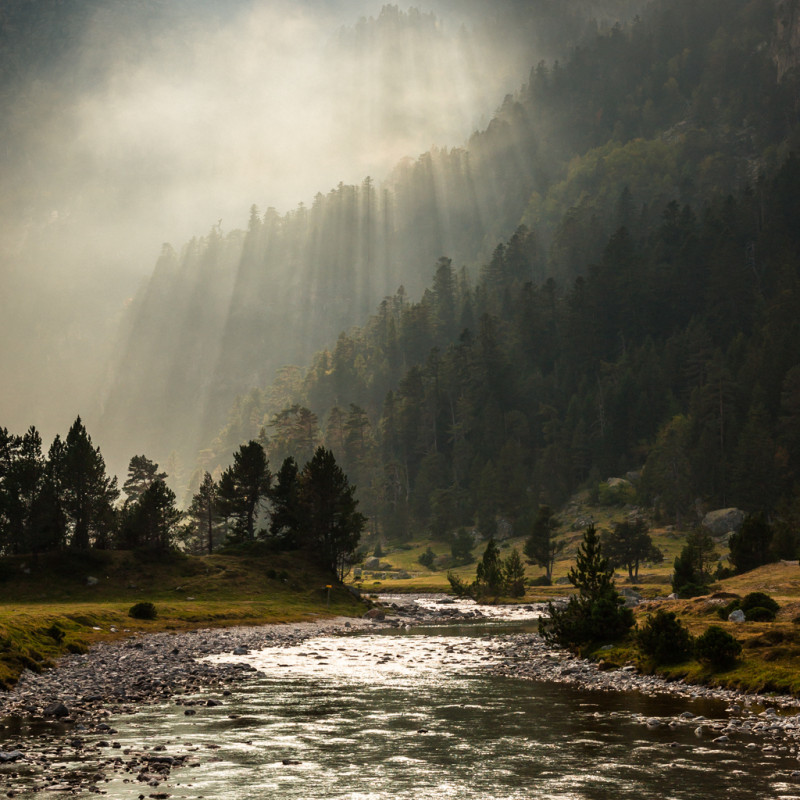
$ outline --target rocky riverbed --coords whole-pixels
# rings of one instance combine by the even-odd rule
[[[205,657],[220,654],[242,654],[274,647],[293,647],[313,636],[461,621],[479,621],[494,613],[444,599],[421,606],[412,598],[392,598],[384,609],[372,609],[366,618],[325,620],[315,622],[154,634],[95,645],[88,654],[67,656],[55,670],[39,675],[25,673],[14,691],[0,694],[0,779],[7,797],[46,791],[60,791],[74,794],[101,793],[113,774],[143,787],[141,797],[168,797],[162,789],[174,768],[199,766],[211,747],[164,751],[163,746],[125,748],[116,739],[115,719],[139,713],[145,706],[167,702],[181,706],[187,716],[201,715],[208,709],[223,705],[254,669],[249,664],[218,662]],[[746,747],[797,755],[800,742],[800,708],[795,698],[758,696],[667,681],[654,676],[640,675],[632,666],[612,671],[547,646],[537,634],[496,635],[489,669],[501,676],[571,684],[589,690],[669,695],[687,700],[708,699],[726,702],[727,719],[706,720],[687,711],[668,718],[642,718],[641,723],[650,727],[693,725],[697,736],[721,744],[747,739]]]
[[[218,654],[240,654],[272,647],[291,647],[311,637],[373,629],[477,619],[482,615],[474,610],[460,610],[447,602],[426,610],[410,601],[370,610],[362,619],[336,619],[311,622],[136,635],[130,639],[96,644],[88,654],[65,656],[56,669],[40,674],[25,672],[12,692],[0,692],[0,778],[8,796],[41,791],[101,792],[110,772],[128,774],[150,791],[149,797],[168,796],[152,791],[167,780],[173,767],[197,765],[199,756],[196,752],[167,755],[160,751],[124,750],[115,739],[114,718],[137,713],[144,706],[167,702],[184,705],[187,717],[203,713],[203,709],[223,705],[239,683],[255,670],[247,664],[210,662],[205,657]]]
[[[751,749],[800,755],[800,702],[793,696],[764,696],[711,687],[688,684],[681,681],[668,681],[658,676],[642,674],[632,664],[618,669],[605,669],[603,663],[577,658],[566,651],[548,646],[537,633],[507,636],[502,649],[502,660],[492,668],[494,674],[522,679],[563,683],[589,690],[612,692],[636,692],[652,696],[667,695],[688,701],[699,700],[717,700],[725,703],[727,719],[709,720],[686,711],[671,718],[642,718],[642,723],[650,727],[692,725],[696,735],[719,744],[726,744],[740,738],[759,737],[761,744],[749,740],[746,746]]]

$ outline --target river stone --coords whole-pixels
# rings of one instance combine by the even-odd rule
[[[56,701],[45,708],[43,712],[45,716],[64,717],[69,716],[69,710],[61,701]]]
[[[728,621],[736,623],[741,623],[745,621],[745,613],[740,609],[736,609],[728,615]]]
[[[363,616],[364,619],[381,620],[385,620],[385,613],[383,609],[377,608],[372,608],[367,611]]]
[[[8,763],[16,761],[23,758],[24,756],[22,752],[18,750],[12,751],[0,751],[0,763]]]
[[[701,524],[703,528],[707,529],[712,536],[721,537],[730,532],[738,532],[745,518],[745,512],[737,508],[732,508],[719,509],[708,512],[703,519]]]

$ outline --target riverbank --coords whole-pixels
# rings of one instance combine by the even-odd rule
[[[237,695],[237,686],[255,673],[251,664],[210,660],[209,655],[241,655],[269,648],[291,648],[312,637],[451,623],[477,623],[495,616],[496,608],[480,609],[444,598],[418,606],[413,599],[396,597],[387,602],[385,620],[376,609],[371,618],[339,618],[286,624],[135,634],[124,640],[98,642],[87,654],[74,654],[60,660],[58,668],[38,675],[27,671],[13,691],[0,693],[0,775],[7,778],[11,797],[27,792],[56,791],[101,793],[110,776],[121,776],[150,790],[151,796],[167,796],[156,788],[165,786],[173,769],[202,765],[212,755],[194,747],[170,747],[170,753],[156,747],[123,748],[115,738],[115,725],[134,718],[147,707],[165,703],[181,707],[187,718],[218,714]],[[499,677],[565,684],[589,691],[667,695],[687,703],[670,717],[640,719],[649,728],[692,727],[698,739],[721,745],[747,739],[746,748],[797,756],[800,739],[800,706],[795,698],[748,694],[726,689],[690,685],[640,673],[632,666],[611,670],[546,645],[537,634],[497,634],[489,628],[492,656],[482,668]],[[717,700],[725,704],[726,718],[704,720],[686,709],[696,700]],[[65,767],[79,762],[79,769]]]
[[[38,557],[4,557],[0,562],[0,689],[10,689],[24,670],[45,671],[65,653],[83,653],[101,641],[128,638],[131,634],[214,627],[307,621],[330,616],[361,616],[365,605],[346,588],[332,583],[331,576],[293,553],[197,556],[174,553],[154,554],[149,552],[102,551],[83,553],[69,551]],[[138,603],[153,603],[158,614],[153,620],[130,617],[130,609]]]

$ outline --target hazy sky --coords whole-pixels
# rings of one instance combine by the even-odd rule
[[[223,231],[246,226],[250,204],[285,211],[342,182],[358,182],[369,173],[379,181],[403,155],[415,157],[433,145],[458,145],[487,120],[503,95],[525,81],[508,48],[497,50],[466,34],[474,9],[488,11],[491,3],[417,4],[425,12],[435,6],[439,22],[428,21],[423,45],[434,57],[434,69],[424,73],[410,37],[354,40],[353,28],[361,16],[378,16],[383,3],[354,1],[229,2],[100,0],[82,5],[80,19],[65,5],[48,4],[66,15],[65,36],[31,42],[32,63],[19,62],[20,78],[3,98],[5,152],[0,179],[0,354],[0,425],[19,432],[34,422],[48,439],[67,428],[78,412],[91,421],[97,385],[126,302],[149,273],[165,240],[179,247],[193,235],[203,236],[221,219]],[[51,57],[35,48],[57,49]]]

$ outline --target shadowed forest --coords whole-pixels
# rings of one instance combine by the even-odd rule
[[[97,440],[118,452],[134,433],[135,448],[164,465],[172,492],[189,507],[205,479],[218,482],[243,442],[258,442],[276,475],[282,463],[309,464],[320,446],[333,455],[355,489],[369,535],[402,541],[421,531],[444,540],[460,528],[474,528],[487,539],[501,528],[521,533],[529,528],[541,503],[557,507],[577,489],[627,475],[637,487],[637,500],[664,522],[692,525],[710,508],[733,506],[765,516],[780,534],[771,557],[797,557],[800,520],[800,166],[795,4],[770,0],[659,0],[634,4],[542,3],[511,4],[496,23],[558,38],[559,45],[529,65],[487,123],[462,143],[452,142],[407,157],[384,175],[336,185],[288,212],[253,206],[243,228],[226,232],[220,223],[178,248],[165,244],[154,270],[124,314],[96,420]],[[344,46],[357,50],[397,30],[420,46],[442,32],[434,15],[389,7],[339,34]]]

